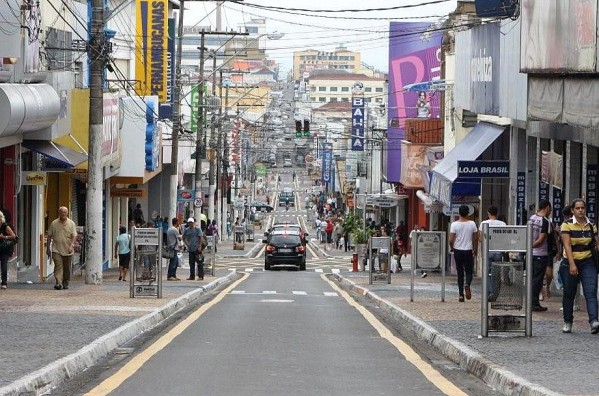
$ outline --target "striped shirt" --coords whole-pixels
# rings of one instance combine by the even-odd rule
[[[563,223],[560,230],[562,234],[568,234],[570,237],[570,243],[571,243],[573,259],[578,260],[586,259],[591,257],[591,252],[590,243],[596,230],[588,218],[585,218],[585,223],[577,223],[575,216],[573,218]],[[565,249],[562,255],[566,256]]]

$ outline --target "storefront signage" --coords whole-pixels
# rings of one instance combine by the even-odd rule
[[[178,190],[177,193],[177,202],[193,202],[195,197],[195,190]]]
[[[26,171],[22,173],[22,177],[21,184],[24,185],[47,185],[47,172],[31,171]]]
[[[364,122],[365,118],[364,113],[364,96],[352,96],[352,151],[364,151]]]
[[[539,184],[539,201],[544,200],[549,200],[549,184],[541,181]]]
[[[586,192],[587,215],[592,222],[596,224],[597,212],[597,178],[599,169],[599,165],[594,164],[587,165]]]
[[[562,217],[561,213],[563,208],[563,197],[562,190],[558,188],[554,187],[553,189],[553,193],[552,216],[552,220],[554,225],[559,225],[562,221]]]
[[[527,220],[526,215],[526,206],[525,202],[526,194],[526,183],[525,172],[517,172],[516,197],[516,225],[522,225],[526,224]]]
[[[394,207],[398,205],[398,201],[392,198],[384,196],[380,196],[376,197],[367,197],[367,204],[370,205],[379,207],[383,208],[387,208]]]
[[[492,178],[509,178],[509,161],[457,161],[458,167],[458,178],[463,177]]]
[[[111,192],[111,197],[118,197],[139,198],[143,198],[145,195],[145,190],[139,189],[134,189],[124,188],[122,189],[112,189]]]
[[[327,184],[331,182],[332,170],[332,145],[326,144],[325,145],[322,156],[322,171],[321,180],[323,184]]]

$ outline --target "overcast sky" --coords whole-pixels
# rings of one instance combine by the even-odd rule
[[[236,29],[238,23],[255,18],[266,18],[267,33],[271,33],[275,31],[286,34],[280,40],[266,42],[269,56],[285,66],[281,70],[292,69],[292,52],[307,49],[315,49],[329,51],[340,45],[345,45],[349,50],[362,52],[362,61],[380,70],[388,71],[388,33],[390,21],[436,21],[455,10],[457,0],[400,0],[396,1],[382,0],[304,0],[300,1],[262,0],[245,0],[243,5],[230,2],[224,2],[222,17],[223,29]],[[199,26],[216,25],[214,9],[215,2],[198,2],[186,1],[185,26],[197,23],[203,18]],[[410,5],[420,5],[416,7],[376,11],[366,11],[366,9],[380,9]],[[253,5],[286,8],[278,11],[261,9]],[[358,12],[319,12],[315,10],[362,10]],[[290,8],[311,10],[309,11],[291,11]],[[348,18],[374,18],[372,19],[350,19]]]

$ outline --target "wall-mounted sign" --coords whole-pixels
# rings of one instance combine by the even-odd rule
[[[21,185],[47,185],[47,172],[31,171],[23,171],[22,174]]]
[[[138,189],[123,188],[121,189],[112,189],[111,192],[111,197],[120,197],[137,198],[141,198],[145,197],[146,193],[146,190]]]
[[[526,197],[526,181],[525,172],[518,172],[517,175],[516,205],[516,213],[517,211],[516,220],[516,225],[522,225],[526,224],[527,220],[526,211],[526,205],[525,201]]]
[[[587,217],[596,224],[597,212],[597,186],[598,181],[597,176],[598,176],[599,166],[595,164],[588,164],[587,167],[586,190]]]
[[[458,178],[465,177],[488,178],[509,178],[509,161],[457,161],[458,167]]]
[[[363,96],[352,96],[352,151],[364,151],[364,123],[365,119],[364,110],[364,106],[365,101]]]

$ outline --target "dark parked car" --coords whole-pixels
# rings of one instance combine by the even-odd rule
[[[270,270],[272,266],[279,265],[290,265],[298,267],[302,271],[306,269],[306,249],[302,242],[301,237],[297,231],[272,231],[268,239],[262,240],[266,244],[265,255],[265,270]]]
[[[270,212],[273,210],[273,206],[270,205],[265,202],[261,201],[253,201],[255,202],[251,202],[249,206],[251,207],[255,207],[256,209],[256,211],[261,212],[261,211]]]

